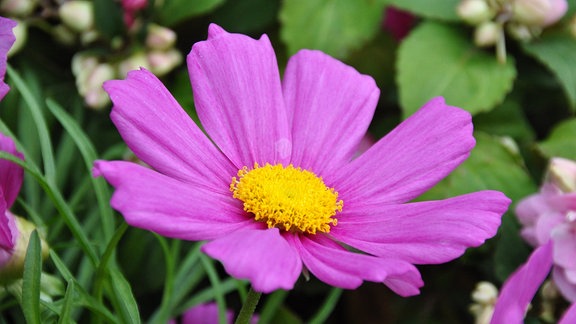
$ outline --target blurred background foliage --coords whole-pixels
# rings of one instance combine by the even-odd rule
[[[194,104],[184,58],[194,43],[206,38],[209,23],[217,23],[231,32],[244,33],[256,38],[266,33],[272,41],[281,71],[292,54],[303,48],[319,49],[374,77],[382,94],[368,135],[376,141],[433,96],[444,96],[448,104],[461,107],[473,113],[477,145],[468,161],[420,199],[439,199],[487,188],[502,191],[514,201],[497,236],[482,247],[468,251],[462,258],[446,264],[420,267],[426,284],[420,296],[402,299],[382,285],[366,283],[356,291],[344,291],[326,286],[313,278],[299,282],[292,292],[279,291],[264,297],[258,309],[262,320],[277,323],[317,322],[384,323],[455,323],[472,322],[470,294],[479,280],[499,284],[526,259],[530,249],[521,239],[513,207],[520,199],[537,191],[547,159],[553,156],[575,159],[576,119],[576,39],[574,34],[576,4],[571,0],[565,18],[523,41],[507,36],[504,58],[501,47],[479,47],[475,41],[475,27],[465,23],[456,11],[460,0],[233,0],[151,0],[141,7],[133,10],[114,0],[90,0],[92,23],[84,31],[67,25],[60,9],[66,1],[27,0],[33,9],[14,13],[7,4],[0,6],[0,14],[20,20],[22,45],[9,59],[8,82],[12,89],[0,105],[0,131],[15,138],[26,157],[26,179],[14,211],[35,222],[52,248],[50,256],[42,266],[31,243],[24,282],[27,298],[17,296],[15,287],[5,287],[0,294],[0,323],[33,322],[140,322],[163,323],[199,303],[216,300],[220,306],[238,310],[247,290],[246,283],[227,278],[220,265],[200,253],[198,243],[171,240],[131,227],[108,206],[111,190],[103,180],[90,177],[94,159],[134,159],[109,120],[110,103],[99,92],[100,76],[123,79],[126,66],[154,64],[152,53],[167,67],[159,73],[170,91],[195,120]],[[146,43],[153,25],[162,26],[177,35],[170,47],[158,49]],[[80,60],[80,70],[72,71],[75,58]],[[99,84],[89,84],[94,78]]]

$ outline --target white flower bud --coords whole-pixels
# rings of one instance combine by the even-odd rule
[[[14,55],[23,48],[27,40],[27,34],[28,30],[27,28],[27,24],[21,21],[18,21],[18,23],[12,30],[14,34],[15,38],[15,42],[14,43],[7,53],[8,57],[10,57]]]
[[[464,0],[457,6],[457,13],[460,18],[469,24],[473,25],[477,25],[487,21],[494,17],[495,11],[491,9],[486,0]]]
[[[162,76],[168,73],[181,63],[183,58],[180,52],[174,49],[167,51],[155,51],[149,52],[147,56],[149,61],[150,65],[151,72],[158,76]]]
[[[544,27],[553,24],[562,18],[562,17],[566,12],[568,8],[566,0],[516,0],[512,2],[513,20],[523,24]]]
[[[139,69],[142,67],[149,70],[151,69],[150,64],[146,55],[144,52],[139,51],[133,54],[118,64],[118,73],[121,78],[125,78],[130,70],[135,70]]]
[[[494,304],[498,296],[498,290],[492,283],[484,281],[480,281],[476,286],[474,291],[473,291],[471,296],[474,301],[481,304]]]
[[[92,28],[94,21],[94,14],[93,3],[90,1],[78,0],[74,0],[63,3],[59,9],[59,14],[61,21],[73,30],[77,32],[83,32],[87,31]]]
[[[551,159],[549,165],[548,169],[546,182],[550,183],[565,193],[576,192],[576,162],[562,158],[556,157]]]
[[[535,26],[531,26],[510,22],[506,27],[509,34],[514,38],[520,41],[527,41],[531,40],[542,32],[542,28]]]
[[[85,102],[89,107],[97,109],[104,108],[110,101],[108,94],[104,90],[102,86],[104,82],[115,78],[115,70],[110,64],[106,63],[101,63],[96,66],[88,76],[85,86],[86,92],[83,94]]]
[[[174,46],[176,39],[176,33],[171,29],[154,24],[150,24],[148,27],[148,33],[146,39],[146,46],[151,49],[158,50],[166,50]]]
[[[0,9],[5,15],[13,17],[25,17],[31,14],[36,7],[38,1],[34,0],[2,0],[0,3]]]
[[[502,26],[494,22],[488,21],[490,22],[485,22],[480,25],[476,27],[474,35],[474,41],[477,46],[482,47],[487,47],[495,45],[499,41],[502,36]]]

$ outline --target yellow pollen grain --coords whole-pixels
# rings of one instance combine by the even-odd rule
[[[314,234],[318,232],[329,233],[331,225],[337,226],[336,213],[342,211],[343,201],[338,199],[338,193],[332,188],[327,187],[321,178],[311,172],[300,168],[296,168],[291,164],[285,167],[281,164],[272,165],[268,163],[260,167],[256,162],[253,169],[245,167],[238,171],[237,177],[233,177],[230,187],[233,197],[242,201],[245,211],[253,214],[256,221],[265,222],[269,228],[276,227],[286,231]]]

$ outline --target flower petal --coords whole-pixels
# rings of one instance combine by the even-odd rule
[[[416,113],[403,122],[358,158],[354,160],[339,171],[336,176],[336,180],[328,184],[337,190],[346,204],[351,202],[368,204],[376,202],[396,203],[408,201],[418,196],[442,179],[467,158],[475,143],[472,133],[471,115],[462,109],[445,105],[443,98],[439,97],[430,101]]]
[[[292,289],[302,270],[302,263],[297,253],[280,234],[277,228],[262,230],[253,230],[237,231],[208,243],[202,247],[202,251],[212,257],[222,262],[227,273],[236,278],[249,280],[256,291],[268,293],[278,289]]]
[[[145,69],[131,71],[125,80],[116,80],[105,82],[104,87],[109,94],[114,104],[111,115],[112,120],[125,141],[134,153],[142,160],[158,171],[172,177],[189,181],[194,183],[203,182],[213,189],[222,188],[226,190],[237,170],[218,150],[203,133],[176,101],[157,77]]]
[[[557,266],[553,270],[552,276],[554,282],[558,289],[565,298],[571,302],[576,303],[576,284],[568,279],[566,273],[565,269]]]
[[[10,49],[15,41],[15,37],[12,31],[13,28],[17,25],[16,21],[6,18],[0,16],[0,99],[1,101],[9,90],[9,86],[4,82],[4,77],[6,72],[7,58],[7,54]]]
[[[257,226],[258,224],[244,214],[241,203],[230,195],[226,195],[208,190],[203,186],[197,186],[171,178],[154,171],[131,162],[117,161],[96,161],[93,171],[95,176],[104,176],[116,189],[111,200],[112,207],[122,213],[126,220],[130,225],[152,231],[164,236],[188,240],[201,240],[218,238],[236,230]]]
[[[479,246],[487,239],[495,235],[500,224],[501,216],[506,210],[511,201],[501,193],[494,191],[481,191],[444,200],[403,204],[385,205],[354,209],[349,208],[338,217],[338,225],[333,227],[330,233],[336,239],[365,252],[384,257],[397,258],[418,264],[433,264],[447,262],[462,255],[466,248]]]
[[[197,112],[202,124],[209,135],[222,151],[239,169],[245,166],[252,167],[255,161],[262,165],[267,162],[272,164],[289,162],[291,151],[291,139],[286,111],[282,95],[279,72],[274,51],[267,36],[262,36],[260,40],[255,40],[244,35],[227,33],[219,26],[212,24],[209,29],[208,40],[195,43],[187,59]]]
[[[564,223],[555,227],[551,234],[554,245],[554,264],[572,270],[576,270],[576,229],[572,223]]]
[[[7,212],[7,207],[2,193],[0,189],[0,249],[9,250],[13,248],[14,246],[12,231],[10,224],[11,223],[15,226],[14,221],[11,222],[10,219],[11,218]],[[0,258],[0,266],[2,260]]]
[[[10,208],[16,199],[21,187],[23,179],[23,169],[16,164],[8,160],[0,159],[0,185],[6,204],[6,209]],[[14,142],[8,137],[0,133],[0,150],[11,154],[21,159],[24,159],[23,155],[18,151],[16,149]]]
[[[297,248],[306,267],[320,280],[334,286],[347,289],[354,289],[361,285],[363,280],[386,283],[388,279],[394,288],[402,287],[399,291],[408,293],[402,296],[414,295],[419,293],[419,289],[423,284],[418,270],[410,263],[397,259],[386,259],[348,251],[329,239],[319,235],[312,237],[301,235],[297,237],[291,237],[291,243]],[[403,279],[412,279],[403,281],[404,287],[396,283]]]
[[[550,271],[552,264],[552,245],[551,242],[536,249],[529,258],[527,262],[516,271],[507,279],[502,288],[496,304],[491,324],[521,324],[529,304],[540,286],[547,276]]]
[[[379,90],[371,76],[362,75],[354,69],[319,51],[303,50],[292,57],[288,64],[284,75],[283,90],[287,108],[292,115],[292,136],[293,144],[292,163],[305,169],[311,170],[318,174],[329,173],[350,161],[367,130],[375,110],[379,95]]]
[[[561,319],[560,319],[558,323],[561,324],[571,324],[576,323],[576,303],[573,303],[569,308],[563,315]]]
[[[212,324],[219,323],[219,319],[218,306],[216,303],[212,302],[194,306],[185,312],[182,317],[182,324]],[[230,310],[226,310],[226,323],[234,323],[234,313]]]

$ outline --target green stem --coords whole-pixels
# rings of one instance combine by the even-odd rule
[[[235,322],[235,324],[246,324],[250,323],[250,321],[253,315],[262,293],[254,291],[252,287],[250,287],[245,301]]]

